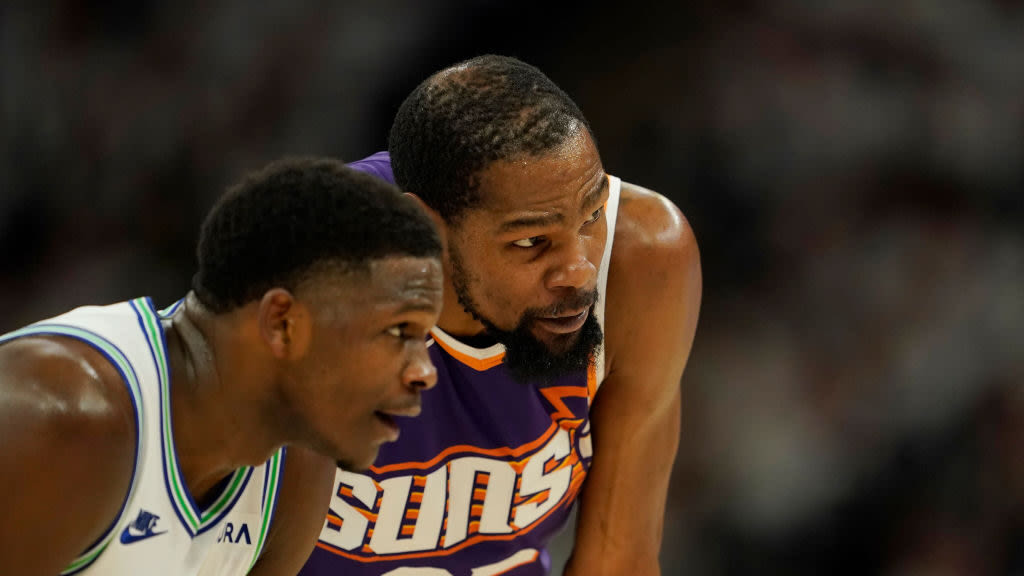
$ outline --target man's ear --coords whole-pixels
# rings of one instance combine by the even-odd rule
[[[430,207],[419,197],[415,193],[405,192],[404,194],[409,197],[430,217],[438,231],[440,236],[443,248],[447,251],[447,237],[448,231],[447,226],[440,214]]]
[[[309,346],[312,328],[312,318],[309,310],[301,303],[297,301],[291,292],[283,288],[273,288],[264,294],[258,305],[258,320],[261,338],[275,358],[289,360],[304,356]]]

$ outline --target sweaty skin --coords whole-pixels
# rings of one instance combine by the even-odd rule
[[[595,398],[591,412],[594,447],[592,467],[584,485],[574,551],[565,572],[567,576],[630,574],[643,576],[660,574],[659,561],[666,498],[680,430],[681,391],[680,380],[694,340],[702,289],[698,248],[692,231],[681,212],[666,199],[648,190],[624,183],[610,266],[606,315],[606,377]]]
[[[606,376],[590,409],[594,446],[593,464],[584,484],[575,547],[565,574],[572,576],[660,574],[658,560],[669,480],[678,445],[681,403],[681,380],[696,330],[702,287],[699,254],[694,234],[680,210],[660,194],[623,182],[610,264],[606,303]],[[446,226],[436,213],[450,250],[454,247],[464,267],[465,287],[477,314],[503,330],[514,327],[526,309],[550,307],[596,286],[600,261],[609,233],[599,212],[607,197],[607,178],[589,132],[582,128],[559,149],[536,157],[494,162],[479,173],[483,206],[468,210],[456,226]],[[473,336],[485,328],[458,300],[450,256],[446,261],[445,304],[439,326],[452,335]],[[556,349],[564,336],[539,324],[531,330],[537,339]]]
[[[175,446],[189,492],[199,504],[208,500],[220,480],[239,467],[260,465],[281,446],[289,444],[276,511],[262,556],[250,574],[295,574],[309,555],[321,527],[338,459],[367,467],[381,444],[395,437],[383,414],[413,415],[419,404],[419,394],[436,383],[436,372],[427,355],[424,337],[440,315],[442,267],[437,259],[397,256],[371,261],[368,272],[346,280],[322,271],[292,292],[274,287],[261,298],[223,314],[212,314],[190,293],[176,314],[163,322],[172,384],[171,408]],[[136,441],[134,409],[123,379],[108,359],[91,346],[67,337],[31,336],[0,344],[0,494],[9,495],[0,522],[0,574],[57,574],[107,530],[119,513],[132,479]]]

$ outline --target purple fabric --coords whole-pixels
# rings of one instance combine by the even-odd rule
[[[383,446],[369,475],[374,482],[361,478],[363,493],[341,480],[334,488],[329,519],[318,544],[301,573],[306,576],[345,575],[365,576],[384,574],[402,567],[429,566],[443,568],[452,576],[470,576],[473,569],[490,566],[521,553],[519,566],[501,574],[512,576],[544,576],[551,569],[546,544],[563,526],[590,464],[588,377],[582,372],[542,387],[513,382],[504,365],[472,367],[435,342],[429,352],[438,370],[438,385],[423,395],[423,413],[416,419],[402,419],[400,440]],[[373,529],[391,537],[371,549]],[[437,502],[434,514],[427,511],[428,501]],[[387,527],[385,517],[401,519]],[[343,527],[354,537],[345,541]]]
[[[544,387],[516,383],[498,360],[482,364],[433,342],[429,354],[438,371],[438,385],[423,395],[423,411],[417,419],[400,419],[401,435],[397,442],[383,445],[373,468],[364,475],[339,474],[331,500],[330,512],[319,542],[300,574],[304,576],[365,576],[386,574],[403,567],[442,567],[450,576],[470,576],[474,569],[511,576],[544,576],[551,570],[546,544],[564,525],[590,465],[588,375],[582,371]],[[349,165],[394,183],[388,152],[381,152]]]
[[[395,184],[395,182],[388,151],[380,151],[368,157],[348,164],[349,167],[374,176]]]

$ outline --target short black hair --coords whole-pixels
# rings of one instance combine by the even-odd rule
[[[214,313],[224,313],[258,298],[275,286],[293,290],[316,265],[331,264],[367,269],[371,261],[390,256],[441,257],[441,243],[436,229],[428,216],[395,186],[347,167],[339,161],[322,158],[289,158],[274,162],[231,187],[216,203],[202,225],[197,250],[198,269],[191,286],[201,302]]]
[[[593,139],[593,134],[582,112],[569,96],[537,68],[514,58],[495,55],[484,55],[460,63],[436,73],[416,87],[399,108],[390,131],[389,147],[396,183],[404,190],[415,193],[447,222],[455,224],[465,209],[479,205],[477,173],[495,161],[535,155],[554,149],[574,134],[575,127],[582,124]]]

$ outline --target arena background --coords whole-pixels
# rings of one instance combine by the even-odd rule
[[[382,0],[371,2],[209,0],[3,2],[0,12],[0,332],[85,303],[105,303],[145,294],[167,304],[188,290],[198,221],[228,183],[282,154],[323,154],[350,161],[384,148],[392,114],[406,93],[433,70],[486,51],[514,55],[539,66],[575,98],[591,121],[608,171],[667,195],[687,213],[700,242],[705,277],[703,310],[684,384],[684,425],[665,521],[663,574],[1022,574],[1024,565],[1024,199],[1024,6],[1011,0],[647,2],[594,3]]]

